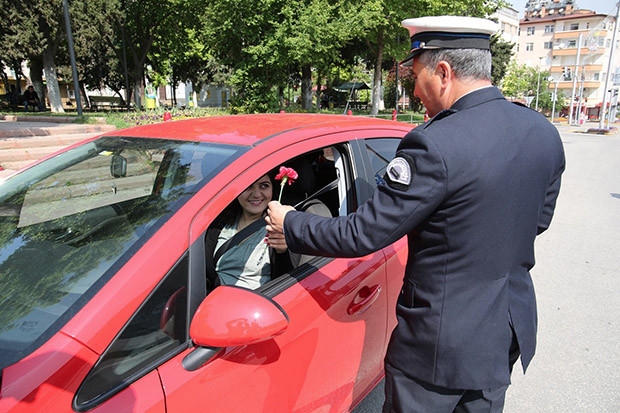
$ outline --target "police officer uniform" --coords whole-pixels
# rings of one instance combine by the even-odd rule
[[[525,107],[508,102],[497,88],[490,86],[470,92],[456,101],[449,110],[441,112],[406,135],[389,165],[385,177],[386,184],[379,185],[372,198],[350,216],[327,219],[294,211],[287,213],[284,222],[285,237],[290,250],[307,254],[343,257],[364,256],[407,236],[409,253],[402,289],[396,308],[398,324],[392,334],[385,363],[408,377],[446,389],[491,389],[509,385],[512,365],[507,352],[514,340],[518,345],[524,372],[535,352],[537,321],[534,287],[529,272],[534,265],[534,239],[550,225],[559,190],[564,164],[564,152],[558,132],[543,116]],[[412,57],[426,48],[448,47],[463,48],[489,48],[489,31],[477,22],[463,26],[463,18],[435,18],[410,19],[403,22],[412,34]]]

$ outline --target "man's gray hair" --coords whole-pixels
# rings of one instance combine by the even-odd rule
[[[491,81],[491,54],[489,50],[477,49],[430,49],[422,52],[418,58],[419,62],[423,64],[428,70],[434,70],[440,61],[445,61],[449,63],[456,77],[465,80],[487,80]]]

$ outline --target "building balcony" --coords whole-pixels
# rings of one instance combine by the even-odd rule
[[[578,47],[571,47],[563,48],[556,45],[552,51],[552,56],[576,56],[578,51]],[[582,47],[579,53],[583,56],[588,54],[592,55],[597,54],[604,54],[606,48],[602,47],[599,47],[594,50],[591,50],[587,47]]]
[[[591,29],[586,30],[578,30],[556,31],[554,33],[554,39],[577,39],[581,33],[583,38],[589,37]],[[597,37],[607,37],[607,29],[601,29],[596,32]]]
[[[601,86],[601,82],[597,81],[586,81],[582,84],[584,89],[596,89]],[[573,86],[573,80],[569,81],[562,81],[558,82],[558,89],[563,90],[572,90]],[[555,84],[552,80],[549,84],[548,89],[555,89]],[[579,79],[576,83],[576,86],[578,89],[582,87],[581,81],[580,83]]]
[[[602,71],[603,69],[603,65],[601,64],[592,64],[588,65],[580,65],[580,69],[582,67],[584,68],[586,73],[595,72],[597,73]],[[563,71],[564,66],[551,66],[549,69],[550,73],[554,74],[557,73],[562,73]],[[570,66],[567,66],[574,70],[574,65]]]

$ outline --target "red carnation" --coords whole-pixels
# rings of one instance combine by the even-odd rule
[[[282,181],[280,182],[281,188],[278,200],[280,203],[282,195],[284,186],[287,182],[290,186],[298,177],[298,173],[292,168],[282,166],[279,168],[279,172],[274,179]]]

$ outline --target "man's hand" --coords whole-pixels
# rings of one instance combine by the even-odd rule
[[[264,218],[267,223],[266,229],[270,233],[277,233],[284,234],[284,219],[286,214],[290,211],[296,210],[291,206],[281,204],[277,201],[272,201],[268,203],[267,216]]]

